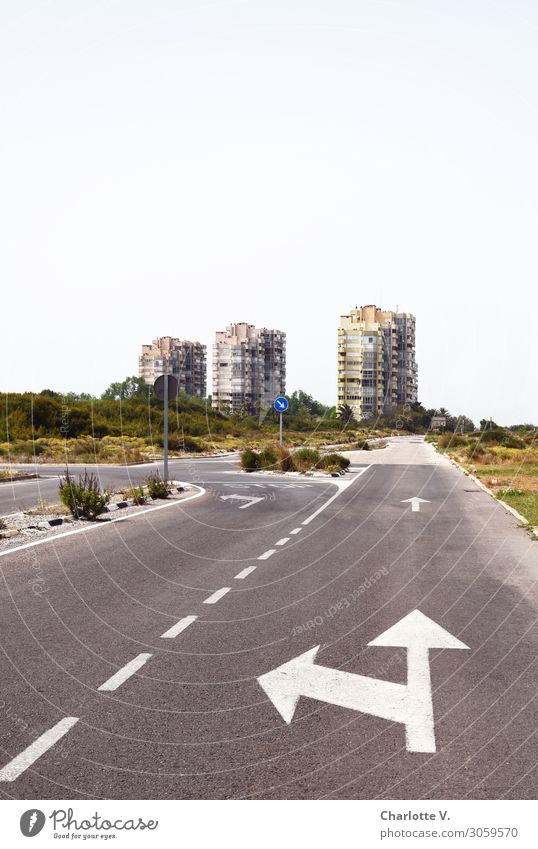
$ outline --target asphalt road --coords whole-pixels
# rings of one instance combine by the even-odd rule
[[[537,773],[536,720],[536,585],[538,547],[505,509],[419,440],[402,438],[383,451],[354,453],[351,473],[336,481],[239,474],[231,461],[210,465],[188,502],[0,556],[2,576],[0,739],[0,792],[3,798],[535,798]],[[261,498],[253,503],[221,495]]]
[[[37,474],[38,478],[8,482],[0,482],[0,517],[34,506],[41,500],[53,503],[59,502],[58,491],[59,477],[65,475],[65,464],[40,464],[17,464],[17,470]],[[149,475],[156,472],[162,474],[163,464],[161,460],[154,462],[127,466],[115,465],[90,465],[70,464],[69,468],[72,474],[76,476],[87,470],[96,474],[103,489],[124,488],[142,481]],[[219,475],[227,470],[237,471],[237,455],[225,455],[221,457],[193,459],[173,459],[169,461],[169,477],[187,481],[203,481],[214,472]],[[0,468],[8,468],[7,464],[0,464]]]

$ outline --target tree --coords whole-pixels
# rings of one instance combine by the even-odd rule
[[[101,398],[104,400],[109,400],[143,398],[147,398],[149,393],[149,387],[142,378],[131,376],[120,382],[114,382],[102,393]]]
[[[337,416],[338,420],[347,423],[355,422],[355,418],[353,410],[351,406],[347,403],[343,403],[338,406]]]
[[[291,416],[316,417],[323,417],[329,412],[330,408],[313,398],[313,396],[301,390],[295,390],[289,398],[289,412]]]
[[[454,432],[472,432],[475,430],[475,426],[472,420],[468,417],[464,415],[459,415],[461,416],[454,417]]]
[[[482,431],[491,430],[499,427],[491,418],[489,419],[480,419],[480,430]]]

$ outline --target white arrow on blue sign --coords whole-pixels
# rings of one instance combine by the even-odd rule
[[[274,403],[274,407],[277,412],[284,412],[288,409],[289,405],[288,399],[284,396],[280,396],[275,399]]]

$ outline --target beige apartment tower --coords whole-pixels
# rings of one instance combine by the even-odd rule
[[[417,401],[417,366],[415,360],[415,317],[408,313],[384,311],[372,304],[352,309],[348,315],[341,316],[338,338],[338,376],[337,405],[348,404],[358,419],[379,415],[395,406],[411,404]]]
[[[213,349],[213,387],[212,406],[223,411],[236,412],[242,409],[251,414],[271,405],[276,397],[285,392],[286,358],[286,334],[282,331],[264,328],[258,328],[245,322],[229,325],[225,331],[217,332]]]
[[[181,340],[168,336],[156,338],[150,345],[143,345],[139,359],[139,376],[148,384],[153,384],[156,378],[165,372],[174,375],[178,380],[180,391],[201,398],[206,398],[206,346],[200,343]]]

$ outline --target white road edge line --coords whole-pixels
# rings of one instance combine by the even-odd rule
[[[236,575],[235,574],[234,578],[239,580],[245,578],[255,570],[256,570],[257,566],[249,566],[251,567],[247,567],[240,572]]]
[[[65,717],[44,733],[0,770],[0,781],[13,781],[16,779],[59,740],[79,721],[78,717]]]
[[[289,542],[290,538],[291,537],[285,537],[276,542],[277,547],[278,546],[282,546]]]
[[[141,653],[119,670],[98,688],[99,691],[114,691],[123,683],[138,671],[152,656],[150,653]]]
[[[269,549],[257,558],[259,560],[265,560],[272,556],[275,552],[276,554],[276,549]]]
[[[341,493],[351,485],[359,477],[372,467],[370,466],[365,467],[350,480],[344,482],[340,480],[337,485],[338,487],[337,492],[332,496],[312,514],[303,521],[301,525],[307,525],[330,505],[333,501],[337,499]]]
[[[96,529],[103,528],[128,519],[135,519],[141,515],[160,510],[180,505],[204,495],[206,491],[203,487],[187,482],[186,486],[194,486],[201,491],[196,494],[180,500],[144,509],[132,514],[128,516],[123,516],[90,526],[76,529],[50,536],[46,539],[35,541],[1,551],[0,557],[8,555],[21,550],[55,541],[62,538],[82,533],[86,533]]]
[[[213,604],[217,602],[226,594],[230,591],[231,587],[223,587],[215,592],[206,599],[204,600],[203,604]]]
[[[300,528],[296,528],[291,531],[290,530],[290,535],[295,535],[301,532],[302,528],[298,527]]]
[[[167,631],[161,635],[161,638],[167,638],[171,639],[176,637],[180,633],[188,627],[195,621],[198,619],[198,615],[190,615],[181,619]]]

